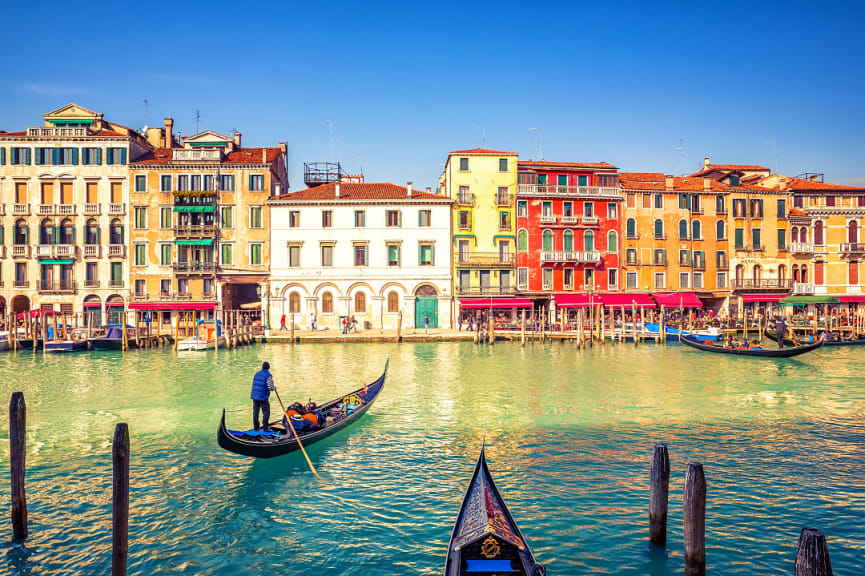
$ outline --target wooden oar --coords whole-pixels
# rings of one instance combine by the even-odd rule
[[[294,435],[311,471],[317,478],[321,479],[321,476],[317,472],[303,446],[299,437],[290,420],[290,417],[287,416],[285,407],[277,391],[274,386],[274,391],[280,404],[283,413],[286,417],[285,419]]]

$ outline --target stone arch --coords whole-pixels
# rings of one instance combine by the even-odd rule
[[[285,285],[281,288],[279,294],[281,298],[287,298],[289,290],[296,289],[301,292],[301,296],[307,295],[307,288],[302,284],[294,282]]]
[[[346,291],[346,295],[350,296],[357,290],[362,288],[371,295],[375,295],[375,292],[369,284],[365,282],[356,282],[351,284]]]
[[[330,289],[337,297],[341,296],[341,291],[337,285],[337,284],[330,282],[324,282],[317,285],[312,295],[320,298],[321,293],[326,289]]]
[[[437,288],[433,285],[429,283],[422,283],[416,287],[412,293],[416,296],[438,296],[439,292]]]
[[[400,290],[402,293],[404,295],[408,293],[407,289],[399,282],[387,282],[381,289],[379,295],[385,298],[387,290],[394,288]]]
[[[346,295],[350,297],[349,305],[350,309],[353,314],[366,315],[371,313],[371,306],[372,298],[376,293],[367,282],[356,282],[349,287],[346,291]]]
[[[29,297],[25,295],[17,295],[12,298],[11,302],[12,312],[16,314],[30,310],[31,305]]]

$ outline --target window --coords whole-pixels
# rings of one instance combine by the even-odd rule
[[[637,238],[636,229],[636,222],[634,218],[629,218],[626,222],[626,237],[629,239],[633,239]]]
[[[716,214],[720,215],[722,214],[726,214],[726,208],[725,197],[721,196],[716,196],[715,201],[715,206]]]
[[[329,314],[333,314],[333,297],[332,293],[328,292],[324,292],[322,295],[322,313]]]
[[[617,219],[618,215],[617,204],[615,203],[607,203],[607,219]]]
[[[177,291],[178,295],[189,295],[189,279],[178,279],[177,284]]]
[[[466,230],[471,230],[471,211],[460,211],[458,218],[458,225],[459,229]]]
[[[165,266],[171,265],[172,261],[172,248],[171,244],[160,244],[160,265]]]
[[[419,244],[419,266],[434,266],[434,245],[430,244]]]
[[[542,217],[553,217],[552,204],[551,202],[543,202],[542,205]]]
[[[459,170],[463,172],[468,171],[469,171],[469,159],[465,157],[459,159]]]
[[[701,250],[695,250],[693,253],[693,264],[696,269],[705,269],[705,252]]]
[[[418,223],[419,227],[431,227],[431,210],[427,209],[428,210],[419,210]]]
[[[203,178],[202,190],[209,191],[215,191],[214,184],[214,179],[212,175],[204,175]]]
[[[320,247],[321,267],[333,267],[333,258],[334,244],[321,244]]]
[[[202,294],[205,296],[211,296],[215,295],[214,292],[213,280],[206,277],[203,281],[203,285]]]
[[[701,231],[701,223],[698,219],[691,222],[692,232],[692,239],[697,240],[702,240]]]
[[[856,261],[850,261],[848,264],[848,284],[852,286],[858,286],[859,282],[859,276],[858,271],[859,263]]]
[[[736,249],[744,249],[744,228],[736,228],[734,232],[734,245]]]
[[[550,230],[544,230],[543,235],[543,240],[542,247],[543,245],[542,251],[553,251],[553,232]]]
[[[368,266],[368,248],[367,244],[355,243],[353,249],[354,247],[354,266]]]
[[[510,205],[510,200],[507,186],[500,186],[497,191],[496,200],[497,205]]]
[[[654,194],[654,208],[657,209],[663,209],[664,205],[663,198],[663,194]]]
[[[172,209],[169,207],[160,207],[159,211],[160,217],[160,229],[168,229],[172,228]]]
[[[703,282],[703,272],[695,272],[693,275],[693,288],[698,289],[704,289]]]
[[[727,287],[727,272],[718,272],[716,275],[716,286],[719,290]]]
[[[85,271],[85,286],[90,287],[96,286],[97,271],[97,267],[96,263],[90,262],[86,264]]]
[[[716,223],[716,239],[721,240],[725,239],[725,232],[726,226],[725,221],[719,219]]]
[[[333,214],[332,210],[322,210],[321,214],[322,218],[322,228],[328,228],[332,227],[333,223]]]
[[[814,224],[814,232],[813,236],[815,245],[822,246],[824,243],[824,229],[822,221],[817,220]]]
[[[577,179],[578,179],[577,185],[580,187],[584,187],[588,186],[588,176],[584,175],[579,175]]]
[[[289,294],[288,307],[288,311],[291,315],[300,313],[300,293],[294,291]],[[290,321],[293,323],[294,319],[293,317]]]
[[[665,273],[661,272],[662,273],[654,273],[654,285],[655,289],[663,289],[665,286]]]
[[[636,194],[632,193],[628,193],[626,197],[626,204],[627,208],[636,208]]]
[[[563,207],[562,216],[568,218],[573,217],[573,203],[571,202],[563,202]]]
[[[365,210],[354,210],[354,227],[365,227]]]
[[[759,219],[763,217],[763,201],[760,199],[751,199],[750,204],[750,209],[751,217]]]
[[[137,206],[133,208],[134,212],[134,228],[140,230],[147,229],[147,218],[146,220],[147,212],[146,207]]]
[[[87,165],[98,165],[102,164],[102,150],[98,148],[82,148],[82,164]]]
[[[728,268],[726,251],[716,251],[716,264],[718,269],[724,269]]]
[[[678,234],[680,239],[688,239],[688,226],[687,221],[683,219],[679,221],[678,228],[679,230]]]
[[[127,150],[124,148],[106,148],[106,165],[122,165],[126,164],[127,156]]]
[[[589,218],[593,217],[594,215],[594,204],[591,202],[584,202],[584,209],[583,213],[584,217]]]
[[[526,290],[528,286],[528,268],[518,268],[517,273],[518,271],[517,283],[518,281],[518,290]]]
[[[517,202],[517,218],[527,218],[527,201],[522,200]]]
[[[136,279],[134,282],[134,292],[135,296],[139,297],[143,297],[145,294],[146,281],[143,279]]]
[[[786,199],[777,199],[777,218],[782,219],[786,218]]]
[[[519,252],[528,252],[527,239],[528,235],[526,229],[522,229],[518,231],[517,240],[517,247]]]
[[[690,276],[688,272],[680,272],[679,277],[679,289],[685,289],[689,288],[689,278]]]
[[[297,244],[289,244],[288,247],[288,267],[300,267],[301,263],[301,245]]]
[[[591,252],[595,250],[594,239],[594,233],[590,230],[584,231],[584,250],[587,252]]]
[[[250,243],[250,265],[262,265],[262,243]]]
[[[666,265],[666,249],[654,249],[654,264],[663,266]]]
[[[824,262],[819,261],[814,263],[814,283],[818,285],[824,285]]]
[[[689,210],[690,208],[689,195],[685,194],[678,194],[678,209]]]
[[[359,291],[355,293],[354,304],[355,312],[362,314],[366,314],[366,293]]]
[[[642,208],[645,209],[650,209],[651,205],[652,195],[648,193],[644,193],[643,195],[642,193]]]
[[[146,265],[146,244],[136,243],[134,246],[134,265],[138,266],[142,266]]]
[[[778,250],[786,250],[787,246],[786,235],[786,229],[777,229],[777,236]]]
[[[116,218],[111,221],[110,226],[110,234],[109,243],[113,245],[124,244],[124,227],[121,220]]]
[[[584,269],[584,287],[590,290],[595,287],[594,278],[594,270],[590,268]]]
[[[222,206],[220,209],[220,226],[223,228],[229,229],[233,228],[233,207],[229,206]]]
[[[146,192],[146,175],[135,175],[135,192]]]
[[[399,210],[386,210],[386,227],[401,227],[401,214]]]
[[[388,266],[393,267],[400,267],[400,245],[395,243],[386,245],[387,252],[387,256]]]
[[[123,287],[123,269],[122,262],[111,262],[110,273],[110,287]]]
[[[460,186],[458,196],[458,204],[463,205],[473,205],[473,200],[469,186]]]
[[[100,243],[100,231],[96,219],[91,218],[86,222],[84,239],[85,245],[96,245]]]
[[[572,252],[574,249],[574,240],[573,231],[569,230],[565,230],[563,234],[563,250],[566,252]]]
[[[300,211],[289,211],[288,217],[289,223],[289,228],[296,228],[300,226]]]
[[[507,172],[508,170],[508,159],[506,158],[500,158],[499,161],[499,172]]]
[[[664,239],[664,235],[663,220],[657,218],[654,223],[654,237],[657,239]]]
[[[227,192],[233,192],[235,189],[235,179],[234,175],[219,175],[219,187],[220,191]]]
[[[637,250],[633,248],[626,249],[626,265],[637,265]]]
[[[510,230],[511,226],[510,221],[510,212],[506,211],[499,211],[499,230]]]
[[[638,288],[638,276],[637,272],[630,271],[626,273],[626,289],[630,290]]]
[[[249,177],[249,191],[254,192],[259,192],[264,190],[264,176],[260,174],[250,174]]]
[[[761,230],[758,228],[752,228],[752,250],[762,250],[763,248],[761,242]]]
[[[399,294],[395,291],[389,291],[387,298],[387,309],[388,313],[399,313]]]
[[[553,281],[553,270],[550,268],[542,268],[542,290],[551,290]]]
[[[608,271],[608,289],[616,289],[618,282],[618,269],[614,268],[610,268]]]
[[[189,177],[185,175],[181,175],[177,177],[177,191],[189,191]]]
[[[689,250],[679,250],[679,266],[691,266],[691,256]]]
[[[250,213],[249,211],[250,219],[250,228],[258,229],[263,227],[262,222],[262,206],[250,206]]]
[[[825,205],[828,207],[834,207],[836,204],[836,200],[834,196],[826,196],[825,199]]]
[[[745,199],[738,198],[734,198],[732,202],[733,202],[733,216],[736,218],[745,218]]]
[[[607,249],[608,253],[613,254],[618,253],[618,248],[617,233],[612,230],[608,234],[608,238]]]
[[[221,265],[233,265],[233,244],[221,244]]]

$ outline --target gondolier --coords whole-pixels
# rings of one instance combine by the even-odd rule
[[[780,348],[784,348],[784,339],[786,335],[787,327],[786,321],[784,317],[781,317],[775,324],[776,339],[778,343]]]
[[[270,419],[270,406],[269,402],[270,392],[275,390],[273,378],[269,370],[269,362],[262,362],[262,368],[254,375],[251,392],[251,398],[253,401],[253,424],[256,431],[260,429],[268,430]],[[263,423],[260,426],[259,415],[259,411],[262,411]]]

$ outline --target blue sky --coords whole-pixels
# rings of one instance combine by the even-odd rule
[[[537,158],[538,142],[529,128],[539,128],[544,158],[561,161],[610,161],[626,171],[682,172],[680,140],[684,139],[684,172],[695,172],[705,155],[717,163],[757,163],[775,169],[775,148],[781,173],[824,172],[828,182],[865,186],[865,50],[860,42],[865,2],[782,3],[740,2],[663,4],[627,2],[424,2],[374,3],[259,2],[151,3],[92,3],[66,26],[49,24],[69,11],[62,3],[15,3],[5,7],[4,46],[0,56],[0,130],[17,130],[40,123],[42,114],[72,101],[101,112],[113,121],[139,128],[145,124],[144,98],[150,100],[149,124],[158,125],[167,114],[184,136],[195,132],[194,113],[201,110],[201,126],[227,134],[237,128],[248,146],[288,142],[291,189],[302,189],[302,162],[330,160],[329,119],[334,123],[334,156],[352,173],[362,166],[368,181],[414,182],[415,187],[435,186],[448,151],[482,146],[485,131],[487,147],[518,152],[521,158]]]

